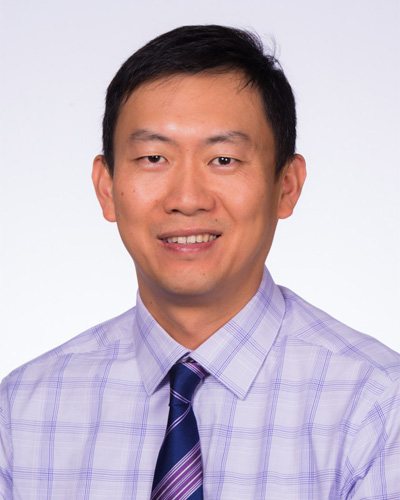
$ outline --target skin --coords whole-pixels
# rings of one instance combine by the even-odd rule
[[[304,159],[298,154],[286,165],[279,179],[275,180],[275,149],[272,131],[266,119],[258,91],[247,86],[243,88],[243,75],[234,72],[222,75],[205,73],[193,76],[179,75],[146,83],[136,89],[122,108],[117,123],[114,141],[115,158],[114,173],[112,178],[102,155],[94,159],[92,176],[97,196],[106,219],[117,223],[121,237],[136,266],[140,295],[146,307],[164,329],[176,340],[190,350],[197,347],[241,310],[257,291],[262,278],[264,263],[269,252],[278,220],[290,216],[299,197],[306,175]],[[165,241],[172,236],[209,235],[218,236],[211,241],[193,244],[178,244]]]

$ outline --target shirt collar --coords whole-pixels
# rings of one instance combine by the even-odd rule
[[[269,351],[273,344],[281,325],[285,310],[285,304],[284,299],[278,287],[274,283],[270,274],[265,267],[263,278],[258,290],[248,304],[233,318],[193,352],[191,357],[198,362],[210,373],[241,399],[244,399],[267,356]]]
[[[160,326],[152,316],[144,305],[138,292],[137,299],[135,321],[133,326],[134,330],[134,342],[139,368],[147,393],[150,395],[154,392],[171,368],[180,358],[190,351],[178,343]]]
[[[261,284],[255,295],[239,313],[190,354],[191,358],[198,362],[210,373],[238,397],[243,400],[267,356],[280,328],[285,310],[285,304],[284,299],[278,287],[274,283],[270,274],[265,267]],[[149,394],[153,393],[164,378],[174,363],[190,351],[179,344],[169,336],[149,313],[138,295],[136,314],[136,328],[137,334],[134,338],[139,366],[146,390]]]

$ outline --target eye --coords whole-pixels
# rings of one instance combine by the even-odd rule
[[[216,165],[223,166],[227,166],[232,164],[235,160],[234,158],[221,156],[222,157],[217,157],[212,160],[211,163]]]
[[[150,163],[159,163],[164,160],[165,160],[165,158],[159,155],[148,155],[150,156],[145,156],[141,158],[149,162]]]

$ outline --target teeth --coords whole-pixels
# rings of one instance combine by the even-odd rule
[[[199,235],[182,236],[167,238],[165,241],[169,243],[187,244],[202,243],[208,242],[213,240],[217,238],[217,236],[216,235],[208,234],[197,234]]]

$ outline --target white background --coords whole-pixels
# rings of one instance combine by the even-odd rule
[[[280,224],[268,265],[276,281],[291,288],[309,301],[355,328],[373,335],[396,350],[400,350],[399,305],[399,238],[400,34],[399,0],[309,0],[251,1],[235,0],[169,1],[1,0],[1,110],[1,288],[0,379],[10,370],[88,328],[131,307],[135,303],[136,281],[132,262],[120,242],[116,227],[103,220],[90,182],[92,158],[101,151],[101,123],[106,86],[124,60],[140,46],[158,34],[184,24],[216,23],[255,29],[269,45],[275,38],[278,56],[295,91],[298,105],[298,150],[307,158],[309,177],[295,216]]]

